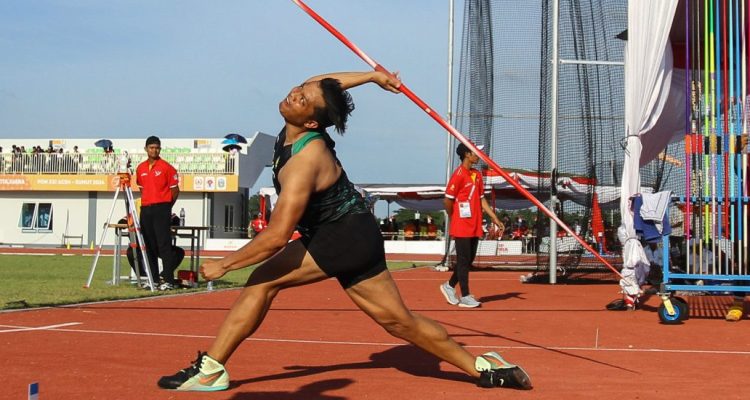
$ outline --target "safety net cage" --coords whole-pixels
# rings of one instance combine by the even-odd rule
[[[549,0],[467,0],[464,5],[454,125],[476,144],[485,146],[484,152],[607,259],[616,269],[621,267],[620,247],[615,233],[620,224],[619,195],[624,156],[624,53],[627,23],[627,0],[559,0],[558,29],[558,80],[553,82],[553,2]],[[497,233],[488,225],[485,240],[481,241],[474,264],[479,267],[537,264],[532,281],[547,281],[550,269],[550,218],[502,180],[484,165],[486,184],[492,190],[485,195],[496,207],[504,227]],[[571,236],[559,233],[555,242],[557,277],[575,281],[615,279],[615,275]],[[675,185],[685,175],[662,157],[641,168],[641,184],[648,190],[658,191]],[[522,257],[513,261],[507,255],[510,240],[518,240]],[[557,88],[556,138],[553,138],[553,87]],[[666,154],[677,157],[682,150],[680,143],[668,146]],[[557,151],[554,166],[552,148],[555,142]],[[455,255],[452,246],[448,246],[448,256]],[[453,167],[457,167],[459,160],[454,154]],[[557,200],[553,206],[550,200],[554,193]]]
[[[540,91],[541,2],[533,0],[526,1],[504,0],[466,0],[464,5],[455,107],[453,125],[475,144],[485,146],[483,151],[507,172],[533,178],[536,185],[537,147],[539,127]],[[491,190],[485,193],[485,198],[497,208],[499,217],[504,225],[499,231],[493,228],[486,217],[486,238],[480,242],[474,265],[478,267],[491,267],[510,263],[499,240],[513,237],[519,216],[528,228],[535,216],[531,203],[513,189],[494,171],[487,170],[486,165],[481,164],[475,167],[482,169],[485,176],[485,188]],[[525,238],[518,241],[515,253],[521,253],[533,259],[533,244]],[[454,262],[455,252],[452,246],[448,246],[449,261]],[[461,162],[453,151],[452,170]]]

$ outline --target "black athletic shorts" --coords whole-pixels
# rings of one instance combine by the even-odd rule
[[[317,264],[328,276],[336,278],[344,289],[348,288],[362,281],[372,277],[387,269],[386,265],[383,239],[378,225],[373,215],[368,213],[346,215],[338,220],[319,226],[316,230],[302,236],[302,242]]]

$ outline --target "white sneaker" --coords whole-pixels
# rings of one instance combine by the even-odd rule
[[[440,290],[444,296],[447,302],[452,305],[456,305],[459,304],[459,300],[456,295],[455,289],[450,286],[448,282],[444,282],[446,283],[440,285]]]
[[[173,284],[168,282],[165,282],[160,285],[159,284],[158,290],[163,291],[169,291],[173,290],[177,288],[176,285]]]
[[[460,298],[458,305],[459,307],[470,308],[475,308],[481,306],[481,303],[476,300],[473,295],[468,295]]]

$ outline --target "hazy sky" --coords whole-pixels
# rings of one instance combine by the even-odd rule
[[[368,70],[368,66],[293,3],[285,0],[103,0],[2,0],[0,10],[0,138],[19,138],[19,144],[35,145],[34,138],[112,138],[139,138],[154,134],[163,137],[220,137],[232,131],[251,136],[256,130],[275,135],[283,125],[276,106],[290,88],[310,76],[331,71]],[[308,4],[387,69],[400,71],[405,84],[443,116],[447,109],[448,0],[308,0]],[[337,139],[339,155],[352,180],[361,183],[443,183],[445,178],[446,132],[403,95],[390,94],[371,84],[351,90],[356,106],[346,137]],[[255,187],[271,184],[266,173]],[[464,3],[456,1],[457,19]],[[457,34],[462,23],[456,21]]]

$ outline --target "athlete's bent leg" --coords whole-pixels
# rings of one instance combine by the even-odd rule
[[[207,353],[214,359],[221,363],[225,363],[243,340],[255,332],[263,320],[274,298],[281,289],[320,281],[328,278],[325,273],[321,270],[299,240],[290,243],[280,252],[253,271],[240,295],[233,305],[221,326],[216,338]]]
[[[447,332],[441,325],[430,319],[412,312],[406,308],[396,285],[387,269],[377,275],[356,284],[346,290],[347,294],[351,297],[355,304],[392,335],[405,340],[445,361],[450,363],[474,377],[479,377],[480,373],[475,368],[475,357],[448,336]]]
[[[285,248],[254,271],[224,321],[215,340],[207,353],[200,353],[190,367],[181,370],[174,375],[162,377],[157,383],[160,388],[182,391],[213,391],[224,390],[229,387],[229,374],[223,366],[242,341],[256,331],[263,320],[276,294],[282,289],[318,281],[328,278],[317,265],[299,240],[289,244]]]

